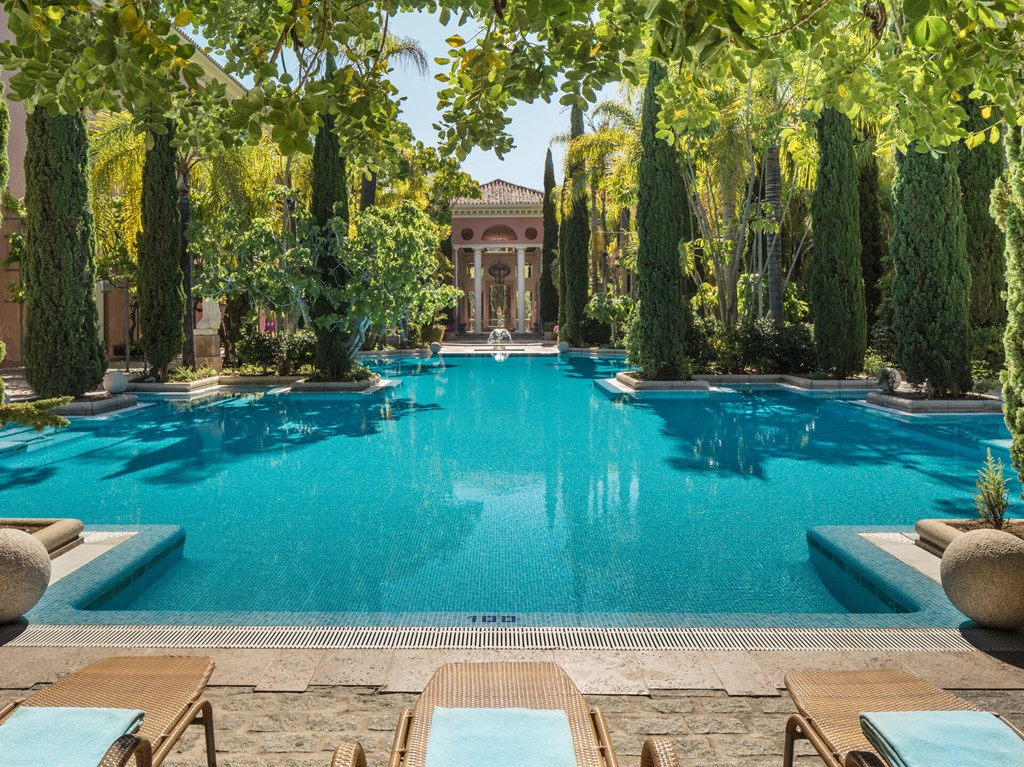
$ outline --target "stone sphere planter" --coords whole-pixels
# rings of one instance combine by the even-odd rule
[[[563,341],[558,344],[558,351],[561,353],[565,353],[569,351],[569,342]]]
[[[429,347],[432,354],[436,355],[440,352],[442,347],[441,343],[435,341],[431,342]]]
[[[952,605],[982,627],[1011,630],[1024,627],[1024,541],[1009,533],[995,530],[973,530],[957,537],[947,547],[942,557],[940,572],[942,585]]]
[[[37,604],[47,588],[51,572],[50,558],[43,543],[33,536],[20,530],[0,529],[0,624],[13,622]]]
[[[128,377],[121,371],[110,370],[104,375],[103,382],[103,387],[105,391],[112,395],[117,395],[125,392],[129,383]]]

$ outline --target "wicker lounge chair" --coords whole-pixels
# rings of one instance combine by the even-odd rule
[[[617,767],[617,761],[602,714],[597,708],[591,709],[564,670],[552,663],[465,663],[443,665],[432,677],[412,711],[401,712],[392,747],[388,767],[425,767],[432,715],[434,707],[467,708],[522,708],[564,711],[568,718],[578,767]],[[673,744],[663,737],[649,737],[643,745],[642,767],[678,767]],[[332,767],[365,767],[366,759],[359,743],[345,743],[335,751]]]
[[[190,724],[204,726],[208,766],[215,767],[216,762],[211,705],[201,697],[214,668],[214,662],[208,657],[112,657],[93,663],[23,700],[0,707],[0,723],[19,707],[69,707],[138,709],[144,711],[144,721],[137,733],[123,736],[113,743],[99,767],[120,767],[129,763],[133,756],[138,767],[159,766]]]
[[[787,721],[783,767],[792,767],[795,739],[808,739],[829,767],[886,767],[886,763],[870,745],[861,729],[859,714],[869,712],[941,711],[979,711],[972,704],[907,672],[895,669],[880,670],[793,672],[785,676],[785,684],[799,712]],[[1023,739],[1024,734],[1004,719],[1005,723]]]

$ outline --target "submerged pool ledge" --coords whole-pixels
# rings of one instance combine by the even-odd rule
[[[102,606],[147,586],[185,553],[186,532],[178,526],[158,525],[150,526],[87,526],[89,532],[133,531],[137,535],[53,585],[27,617],[32,625],[110,627],[276,627],[332,627],[358,630],[420,628],[424,630],[507,631],[644,632],[706,630],[813,630],[958,629],[967,621],[948,601],[939,585],[859,536],[864,532],[911,532],[911,527],[845,526],[816,527],[807,532],[809,556],[828,586],[847,607],[874,610],[870,612],[822,613],[634,613],[569,614],[553,613],[396,613],[149,611],[106,609]]]

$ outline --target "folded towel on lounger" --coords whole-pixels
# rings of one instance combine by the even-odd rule
[[[1024,741],[1009,727],[995,716],[986,712],[966,711],[927,711],[923,712],[901,712],[861,713],[860,720],[862,729],[867,739],[891,767],[1016,767],[1024,767]]]
[[[137,710],[102,708],[39,707],[24,706],[17,709],[0,727],[0,765],[16,765],[26,767],[97,767],[112,744],[121,736],[136,732],[143,722],[143,712]]]
[[[577,766],[567,715],[563,710],[539,710],[519,708],[456,708],[434,707],[427,748],[426,767],[573,767]]]

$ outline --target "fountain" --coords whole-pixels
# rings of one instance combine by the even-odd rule
[[[512,338],[510,332],[504,328],[495,328],[489,335],[487,343],[493,346],[503,346],[512,342]]]

